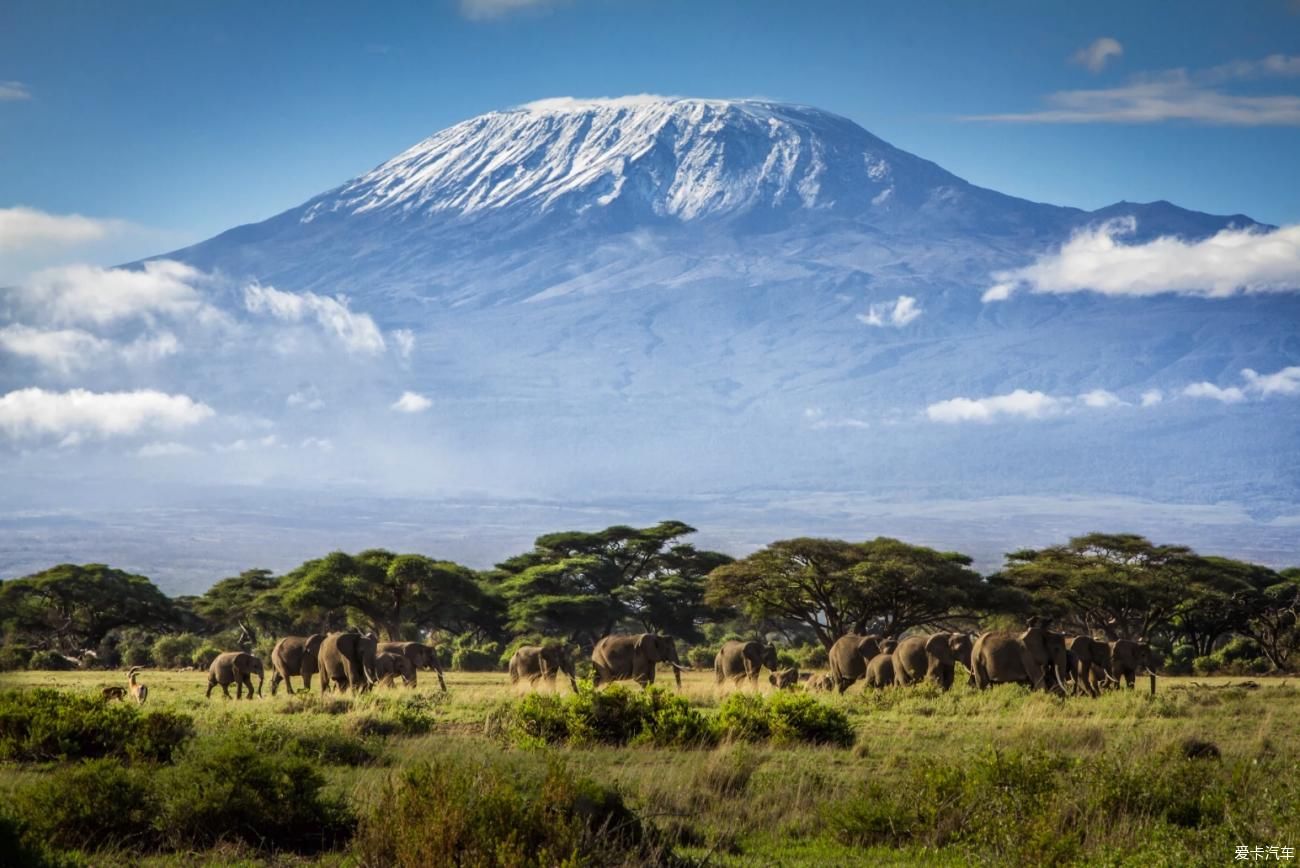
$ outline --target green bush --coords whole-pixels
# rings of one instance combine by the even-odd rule
[[[853,728],[847,716],[841,709],[820,701],[809,695],[797,693],[776,693],[768,700],[767,709],[771,738],[774,743],[802,743],[823,744],[845,747],[853,746],[855,738]]]
[[[204,642],[195,649],[190,656],[189,664],[203,670],[207,670],[215,658],[221,653],[221,649],[209,642]],[[268,654],[268,657],[263,659],[270,659]]]
[[[14,671],[28,668],[33,653],[31,649],[24,645],[12,644],[0,646],[0,671]]]
[[[1196,658],[1192,662],[1192,671],[1198,675],[1212,675],[1216,674],[1239,675],[1264,674],[1272,668],[1256,641],[1243,637],[1238,637],[1229,641],[1210,655]]]
[[[192,665],[192,656],[202,643],[200,638],[190,633],[183,633],[174,635],[165,635],[158,638],[154,643],[152,649],[152,657],[156,666],[167,668],[179,668]]]
[[[737,692],[729,695],[720,706],[717,721],[718,727],[723,737],[734,740],[747,741],[765,741],[772,735],[766,706],[763,699],[760,695],[749,693]]]
[[[342,728],[333,720],[313,721],[288,727],[276,721],[255,717],[241,717],[230,721],[225,730],[233,737],[243,737],[263,753],[281,753],[295,755],[327,765],[360,766],[376,763],[382,753],[382,746],[369,736],[386,733],[362,732],[361,728],[348,725]]]
[[[180,754],[173,765],[158,770],[154,782],[156,809],[155,827],[169,847],[176,849],[208,848],[219,841],[239,840],[257,848],[312,853],[334,847],[349,837],[354,821],[341,801],[323,795],[325,780],[316,763],[292,751],[264,751],[240,732],[195,740]]]
[[[482,646],[453,647],[450,663],[453,670],[465,672],[477,672],[500,671],[501,647],[496,643],[489,643]]]
[[[0,813],[0,854],[4,854],[8,864],[25,868],[62,868],[70,863],[66,860],[60,859],[49,852],[48,845],[43,843],[30,833],[22,821],[12,816]],[[14,810],[12,803],[8,810]]]
[[[141,770],[125,767],[115,759],[99,759],[57,769],[22,787],[14,794],[11,809],[23,828],[24,837],[29,841],[64,850],[92,849],[137,845],[150,829],[154,806],[146,775]]]
[[[522,746],[563,743],[574,745],[603,744],[649,744],[662,747],[690,747],[710,745],[716,742],[716,734],[710,722],[684,698],[655,687],[635,693],[621,686],[598,690],[581,684],[579,692],[573,696],[533,693],[514,703],[506,703],[489,715],[488,730],[490,734]]]
[[[665,847],[654,847],[644,826],[615,791],[574,776],[555,763],[541,776],[523,769],[474,761],[442,759],[409,767],[387,785],[372,810],[362,817],[353,847],[361,864],[416,868],[426,866],[548,866],[669,864],[673,856]]]
[[[142,712],[136,706],[124,703],[106,703],[97,696],[41,689],[26,691],[11,690],[0,693],[0,760],[39,761],[103,757],[162,762],[170,760],[174,751],[192,734],[192,719],[185,715],[165,710]]]
[[[788,650],[789,655],[793,658],[800,670],[813,670],[826,668],[829,664],[829,658],[827,649],[819,643],[791,646]]]
[[[31,654],[28,661],[28,668],[32,670],[55,671],[67,671],[77,668],[75,663],[63,655],[53,651],[41,650]]]
[[[145,667],[153,665],[151,645],[137,644],[130,644],[121,650],[120,665],[128,667],[140,666]]]
[[[717,649],[709,646],[693,646],[686,651],[684,656],[688,664],[697,669],[712,670],[716,661]]]

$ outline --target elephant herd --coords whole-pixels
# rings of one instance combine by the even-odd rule
[[[1069,636],[1035,625],[1021,632],[1007,631],[986,632],[975,637],[962,633],[937,633],[890,640],[873,635],[847,634],[836,641],[829,651],[830,675],[809,681],[810,688],[843,691],[860,679],[873,688],[911,685],[928,680],[946,690],[952,686],[958,661],[970,674],[970,684],[980,689],[1003,683],[1020,683],[1036,689],[1097,696],[1104,687],[1125,685],[1131,689],[1139,672],[1149,675],[1151,692],[1155,694],[1155,655],[1146,643],[1123,639],[1106,642],[1086,636]]]
[[[271,692],[274,696],[282,682],[290,695],[293,691],[291,677],[300,677],[303,689],[310,689],[312,676],[320,674],[320,689],[323,694],[333,685],[340,690],[367,690],[377,684],[393,685],[399,675],[406,686],[415,686],[419,669],[433,670],[442,691],[446,690],[444,677],[435,649],[420,642],[379,642],[373,633],[347,632],[284,637],[277,642],[271,653],[272,670]],[[207,696],[219,685],[228,699],[230,684],[236,684],[236,698],[242,698],[245,690],[250,700],[254,695],[252,676],[257,676],[256,695],[262,696],[264,668],[261,660],[248,652],[227,652],[217,656],[209,667]]]
[[[1107,686],[1133,685],[1139,672],[1149,675],[1151,693],[1155,693],[1155,655],[1146,643],[1124,640],[1106,642],[1086,636],[1069,636],[1037,625],[1020,632],[1000,631],[977,635],[943,632],[894,640],[872,635],[849,634],[839,638],[828,651],[829,674],[804,677],[806,689],[843,691],[861,679],[871,688],[913,685],[927,680],[946,690],[952,686],[958,662],[970,673],[969,683],[981,689],[1000,683],[1019,683],[1037,689],[1097,695]],[[273,696],[282,682],[292,695],[292,677],[300,677],[303,689],[310,689],[312,676],[320,674],[320,690],[368,690],[376,684],[394,685],[398,676],[406,686],[415,686],[419,669],[435,672],[441,691],[447,688],[435,649],[420,642],[379,642],[373,633],[347,632],[282,637],[271,652]],[[658,664],[671,666],[678,689],[681,685],[681,672],[692,668],[681,663],[671,637],[645,632],[638,635],[610,634],[597,642],[591,654],[594,686],[630,679],[644,687],[654,683]],[[780,667],[775,646],[756,641],[726,641],[715,657],[715,681],[757,686],[762,668],[769,670],[768,681],[778,689],[792,688],[802,679],[797,669]],[[577,682],[573,664],[562,644],[520,646],[509,661],[511,683],[547,681],[553,686],[561,673],[576,692]],[[248,652],[227,652],[216,657],[209,668],[207,696],[219,685],[228,698],[230,684],[237,685],[236,698],[254,698],[253,675],[257,677],[256,695],[262,695],[263,663]]]

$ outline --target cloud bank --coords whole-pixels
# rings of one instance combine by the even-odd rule
[[[975,399],[960,397],[931,404],[926,408],[926,416],[932,421],[951,424],[965,422],[990,422],[1000,417],[1017,417],[1029,419],[1040,419],[1059,413],[1067,402],[1038,391],[1017,389],[1007,394]]]
[[[472,20],[487,20],[498,19],[520,11],[543,9],[556,5],[559,0],[460,0],[459,5],[462,16]]]
[[[273,287],[253,284],[245,288],[245,306],[250,312],[269,315],[282,321],[293,322],[312,320],[324,331],[338,339],[349,352],[373,355],[382,352],[387,347],[382,333],[370,315],[351,311],[347,297],[324,297],[308,291],[297,293],[277,290]]]
[[[64,246],[84,244],[101,240],[114,233],[130,227],[125,221],[90,218],[75,214],[67,215],[56,215],[35,209],[18,206],[9,208],[0,208],[0,251],[14,251],[35,246]]]
[[[19,440],[51,436],[63,438],[65,443],[74,443],[85,437],[106,437],[130,435],[146,430],[173,430],[192,426],[215,415],[211,408],[182,394],[172,395],[153,390],[96,393],[81,389],[55,393],[38,388],[27,388],[0,395],[0,432],[12,439]]]
[[[19,303],[46,321],[57,323],[91,323],[102,325],[121,320],[158,314],[181,316],[200,314],[210,310],[203,302],[195,285],[206,279],[205,274],[190,266],[170,260],[156,260],[145,263],[141,271],[81,265],[58,267],[37,272],[14,292]]]
[[[21,82],[17,81],[0,81],[0,102],[11,101],[26,101],[32,99],[29,88]]]
[[[966,116],[963,120],[1022,123],[1152,123],[1179,121],[1216,125],[1257,126],[1300,126],[1300,96],[1289,94],[1266,95],[1230,90],[1229,86],[1243,80],[1300,75],[1300,57],[1280,54],[1257,60],[1236,61],[1200,71],[1190,71],[1181,68],[1135,76],[1123,85],[1111,88],[1058,91],[1045,97],[1047,107],[1036,111],[986,114]]]
[[[1143,244],[1125,245],[1119,239],[1136,231],[1136,220],[1122,217],[1076,233],[1059,251],[1043,256],[1029,266],[993,273],[995,284],[982,295],[985,302],[1005,300],[1021,288],[1037,293],[1063,294],[1088,291],[1114,296],[1146,296],[1168,293],[1217,298],[1243,293],[1300,291],[1300,225],[1283,227],[1273,231],[1226,229],[1209,238],[1195,242],[1167,236]]]
[[[407,390],[391,405],[391,409],[400,412],[412,414],[424,412],[432,406],[432,401],[424,396]]]

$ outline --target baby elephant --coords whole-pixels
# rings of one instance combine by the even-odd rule
[[[237,686],[236,698],[243,698],[243,691],[247,687],[248,699],[252,699],[254,694],[251,676],[256,673],[258,679],[257,694],[261,695],[264,672],[260,659],[246,652],[227,652],[219,655],[214,659],[209,669],[207,695],[210,699],[213,688],[220,685],[226,698],[231,698],[227,687],[234,682]]]
[[[125,700],[126,694],[126,688],[121,686],[107,686],[102,689],[102,697],[105,701],[118,700]]]
[[[776,688],[781,690],[793,688],[799,681],[799,672],[797,668],[787,668],[769,674],[769,682]]]

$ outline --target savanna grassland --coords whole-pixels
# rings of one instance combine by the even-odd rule
[[[146,713],[175,712],[192,722],[171,752],[154,744],[103,759],[51,758],[16,737],[12,706],[41,687],[85,695],[87,709],[117,676],[106,672],[29,672],[0,675],[0,749],[9,759],[0,769],[9,833],[48,845],[24,858],[53,864],[407,864],[619,864],[801,865],[942,864],[1218,865],[1232,863],[1237,847],[1300,846],[1300,688],[1282,679],[1165,678],[1156,693],[1110,692],[1097,699],[1056,697],[1009,685],[980,693],[960,683],[946,694],[927,686],[802,699],[729,699],[707,673],[685,673],[680,704],[669,686],[644,730],[611,745],[602,734],[641,696],[639,692],[529,697],[500,674],[448,672],[446,695],[431,682],[351,698],[315,692],[246,701],[204,698],[205,674],[149,670]],[[127,818],[128,834],[96,833],[98,810]],[[745,715],[771,709],[771,723],[749,728]],[[798,718],[793,728],[778,726],[778,706]],[[241,814],[241,800],[259,804]]]

